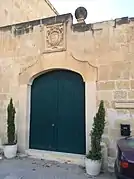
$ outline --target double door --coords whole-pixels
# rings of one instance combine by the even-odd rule
[[[85,154],[85,88],[84,83],[80,75],[76,73],[70,71],[62,70],[56,70],[58,71],[53,71],[42,75],[35,79],[32,85],[31,94],[31,111],[30,132],[30,136],[29,145],[31,149],[46,150],[61,152],[73,153],[80,154]]]

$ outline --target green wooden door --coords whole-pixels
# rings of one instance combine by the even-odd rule
[[[61,152],[73,153],[80,154],[85,154],[85,87],[82,78],[79,74],[70,71],[64,70],[57,70],[45,74],[35,79],[32,85],[31,94],[31,111],[30,134],[30,148],[34,149],[49,150]]]
[[[47,73],[44,75],[42,75],[34,80],[31,91],[31,113],[30,132],[30,148],[36,149],[49,150],[54,150],[56,149],[55,142],[55,129],[54,124],[56,123],[58,115],[57,112],[58,108],[57,107],[57,103],[58,97],[57,92],[58,94],[57,87],[57,81],[54,75],[49,75],[52,73]]]

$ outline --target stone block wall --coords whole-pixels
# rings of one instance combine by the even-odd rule
[[[76,65],[75,61],[83,65],[79,65],[79,69],[88,76],[93,74],[88,73],[88,68],[85,68],[85,63],[97,71],[96,75],[96,79],[93,77],[88,77],[84,80],[96,82],[96,94],[97,108],[100,100],[104,100],[106,111],[106,118],[107,122],[104,134],[103,139],[107,144],[109,148],[108,155],[115,158],[116,152],[116,142],[120,137],[120,123],[131,123],[132,135],[134,132],[134,22],[133,18],[129,19],[118,19],[114,21],[110,21],[93,24],[72,24],[72,14],[67,14],[63,15],[35,21],[17,25],[4,27],[0,28],[0,37],[1,41],[0,46],[0,77],[1,81],[0,88],[0,122],[4,125],[1,125],[0,135],[5,137],[6,133],[6,108],[10,97],[13,97],[17,111],[19,108],[19,91],[20,85],[19,80],[20,74],[24,72],[23,79],[29,75],[29,70],[31,69],[34,75],[34,71],[39,71],[35,68],[43,69],[45,63],[47,68],[53,68],[54,63],[56,68],[64,66],[68,64],[73,69]],[[60,34],[60,39],[63,40],[59,47],[56,47],[57,51],[49,45],[47,44],[50,39],[49,37],[51,30],[56,28]],[[19,34],[14,34],[16,31],[21,29],[23,33]],[[63,23],[66,26],[61,27]],[[118,108],[116,103],[119,103]],[[45,50],[46,47],[50,49]],[[56,24],[60,24],[57,27]],[[39,66],[36,66],[37,62]],[[18,111],[17,115],[19,115]]]
[[[5,26],[18,23],[23,22],[29,21],[42,18],[46,18],[52,16],[58,15],[58,13],[56,10],[49,1],[50,0],[43,0],[37,1],[39,0],[34,0],[24,1],[26,0],[21,1],[11,0],[12,1],[5,0],[3,3],[1,0],[0,5],[0,26]]]
[[[131,72],[134,70],[133,61],[129,61],[129,63],[124,61],[122,62],[116,62],[115,61],[113,65],[105,66],[100,66],[99,75],[99,79],[97,83],[97,94],[98,106],[101,99],[105,100],[104,101],[106,112],[106,121],[107,121],[103,137],[103,141],[107,144],[108,148],[108,163],[110,172],[113,172],[114,164],[114,160],[116,156],[116,144],[117,140],[121,138],[120,129],[120,124],[130,124],[131,128],[131,133],[133,136],[134,132],[134,96],[133,85],[134,81],[133,80],[133,76]],[[120,103],[119,108],[117,107],[116,106],[116,102]]]
[[[85,31],[80,27],[74,30],[72,35],[75,40],[77,40],[77,45],[74,40],[75,45],[71,48],[79,48],[77,53],[75,49],[73,52],[76,58],[82,61],[88,61],[90,65],[97,67],[98,71],[96,84],[97,90],[96,94],[98,107],[100,100],[104,100],[106,111],[106,118],[107,122],[104,134],[103,139],[107,144],[109,149],[108,154],[111,158],[116,156],[116,144],[117,140],[121,138],[120,131],[120,124],[123,123],[127,124],[131,124],[132,135],[133,134],[134,128],[134,23],[133,18],[121,18],[114,21],[110,21],[92,24],[86,28],[89,29]],[[116,103],[120,103],[117,107]],[[82,34],[83,30],[85,32]]]
[[[120,137],[121,139],[120,130],[120,124],[122,123],[131,125],[132,134],[133,136],[134,130],[134,93],[133,89],[134,85],[133,74],[134,67],[133,65],[133,61],[128,59],[127,61],[118,62],[113,62],[113,64],[100,66],[99,71],[98,77],[99,79],[97,83],[97,95],[98,105],[100,101],[100,100],[104,100],[106,111],[106,118],[107,122],[105,131],[103,139],[108,144],[109,148],[109,150],[108,155],[112,157],[116,157],[116,142]],[[122,104],[118,107],[116,107],[116,102]]]

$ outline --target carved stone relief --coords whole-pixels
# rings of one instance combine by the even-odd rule
[[[61,51],[66,50],[66,40],[65,35],[66,37],[65,30],[65,25],[63,24],[57,24],[53,25],[47,25],[46,27],[45,42],[45,52],[50,52]]]

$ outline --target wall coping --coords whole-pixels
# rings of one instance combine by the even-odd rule
[[[110,26],[114,28],[116,28],[118,26],[125,24],[129,24],[133,22],[134,22],[134,17],[127,17],[117,18],[114,20],[100,21],[102,22],[91,23],[85,24],[87,23],[79,23],[73,24],[73,16],[71,13],[66,13],[68,14],[64,14],[41,19],[35,20],[19,23],[0,27],[0,31],[12,31],[13,28],[26,27],[32,26],[32,27],[40,25],[50,25],[60,23],[66,23],[70,21],[72,24],[71,24],[73,31],[84,32],[82,31],[87,31],[91,30],[92,31],[101,30],[103,29],[105,25]]]

